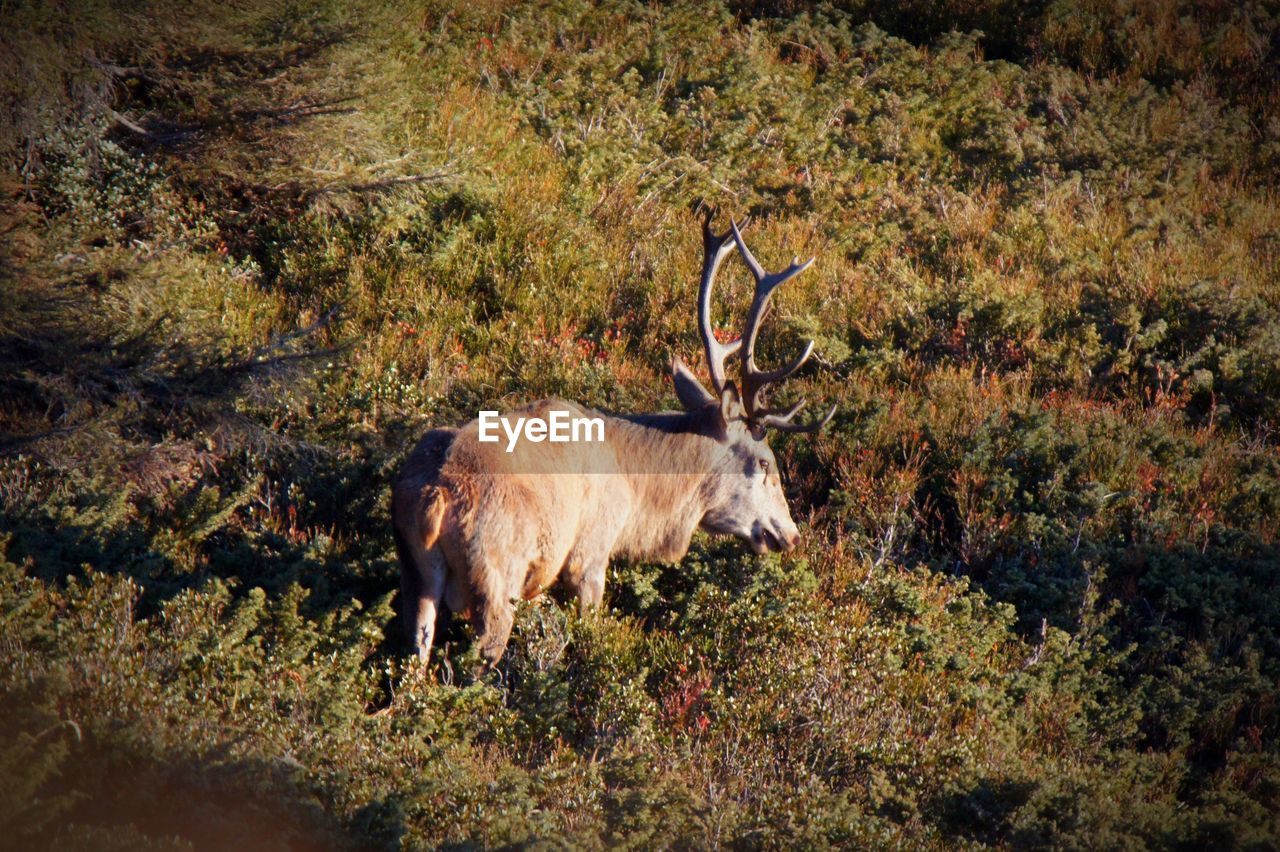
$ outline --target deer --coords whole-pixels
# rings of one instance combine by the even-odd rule
[[[424,663],[429,659],[438,617],[447,614],[471,619],[480,660],[478,674],[493,668],[506,650],[518,601],[536,598],[558,582],[575,598],[581,615],[595,611],[602,604],[607,568],[613,558],[675,563],[686,555],[696,530],[739,538],[757,555],[794,549],[801,538],[786,501],[777,462],[768,442],[768,432],[817,433],[833,418],[836,408],[807,424],[794,420],[806,401],[783,408],[767,407],[764,391],[796,373],[814,353],[813,340],[789,363],[771,370],[759,369],[755,360],[757,337],[776,289],[814,263],[796,258],[781,272],[767,273],[748,249],[736,220],[724,233],[712,232],[714,210],[707,210],[702,223],[703,257],[696,316],[712,388],[708,391],[678,355],[671,359],[671,377],[682,411],[608,415],[559,399],[547,399],[519,408],[511,415],[536,419],[554,412],[604,417],[604,440],[592,444],[521,441],[513,448],[482,441],[478,422],[428,431],[407,456],[392,487],[393,534],[401,571],[402,618],[412,648]],[[740,338],[724,344],[714,334],[711,311],[713,285],[721,265],[735,248],[755,280],[754,293]],[[727,376],[727,364],[736,354],[740,384]]]

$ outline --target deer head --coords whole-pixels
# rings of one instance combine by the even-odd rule
[[[808,268],[813,259],[801,264],[797,258],[782,272],[766,273],[742,240],[741,228],[731,219],[729,232],[716,235],[711,228],[713,211],[707,211],[703,223],[704,256],[698,302],[698,322],[714,393],[707,390],[680,359],[673,360],[673,379],[677,396],[687,410],[703,412],[704,434],[720,442],[713,475],[707,478],[706,512],[700,524],[707,531],[734,535],[748,542],[757,555],[772,550],[791,550],[800,538],[786,502],[776,460],[767,440],[767,430],[818,432],[835,414],[834,406],[822,419],[803,424],[792,421],[806,403],[802,400],[787,408],[770,408],[765,405],[764,389],[794,374],[813,355],[813,341],[790,363],[773,370],[759,370],[754,357],[759,327],[768,312],[772,293],[788,280]],[[711,321],[711,295],[716,273],[735,246],[755,279],[754,293],[741,337],[727,345],[716,340]],[[733,355],[739,356],[741,388],[727,377],[726,364]]]

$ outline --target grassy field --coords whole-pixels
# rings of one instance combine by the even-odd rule
[[[1273,3],[956,0],[701,3],[303,0],[221,3],[17,0],[0,8],[0,845],[28,849],[571,847],[1275,848],[1280,842],[1280,17]],[[454,624],[425,673],[411,665],[399,638],[388,492],[397,463],[424,429],[551,394],[619,412],[675,407],[666,365],[673,352],[703,369],[695,322],[699,203],[755,218],[751,246],[768,267],[816,254],[815,267],[786,287],[760,347],[772,362],[812,335],[820,356],[788,390],[840,408],[821,436],[774,439],[805,543],[787,556],[752,557],[741,543],[701,537],[681,565],[614,564],[602,617],[582,620],[554,596],[522,606],[500,673],[472,683],[468,627]],[[735,327],[750,291],[742,275],[724,278],[716,324]]]

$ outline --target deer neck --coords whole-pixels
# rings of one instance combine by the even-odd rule
[[[707,481],[718,450],[716,442],[697,431],[696,414],[662,413],[614,418],[607,428],[618,460],[618,467],[631,492],[631,512],[614,548],[614,553],[630,558],[675,561],[685,556],[693,533],[707,511]]]

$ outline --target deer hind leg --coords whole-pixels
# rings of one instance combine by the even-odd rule
[[[440,616],[447,571],[444,555],[438,547],[427,548],[412,538],[406,539],[396,530],[395,538],[401,564],[401,601],[403,622],[410,643],[419,658],[425,662],[429,657],[433,641],[437,618]]]
[[[402,614],[410,642],[420,659],[425,662],[429,656],[445,586],[447,566],[439,541],[448,502],[448,493],[438,486],[424,486],[414,483],[406,486],[398,484],[393,490],[392,499],[393,534],[401,567]]]

